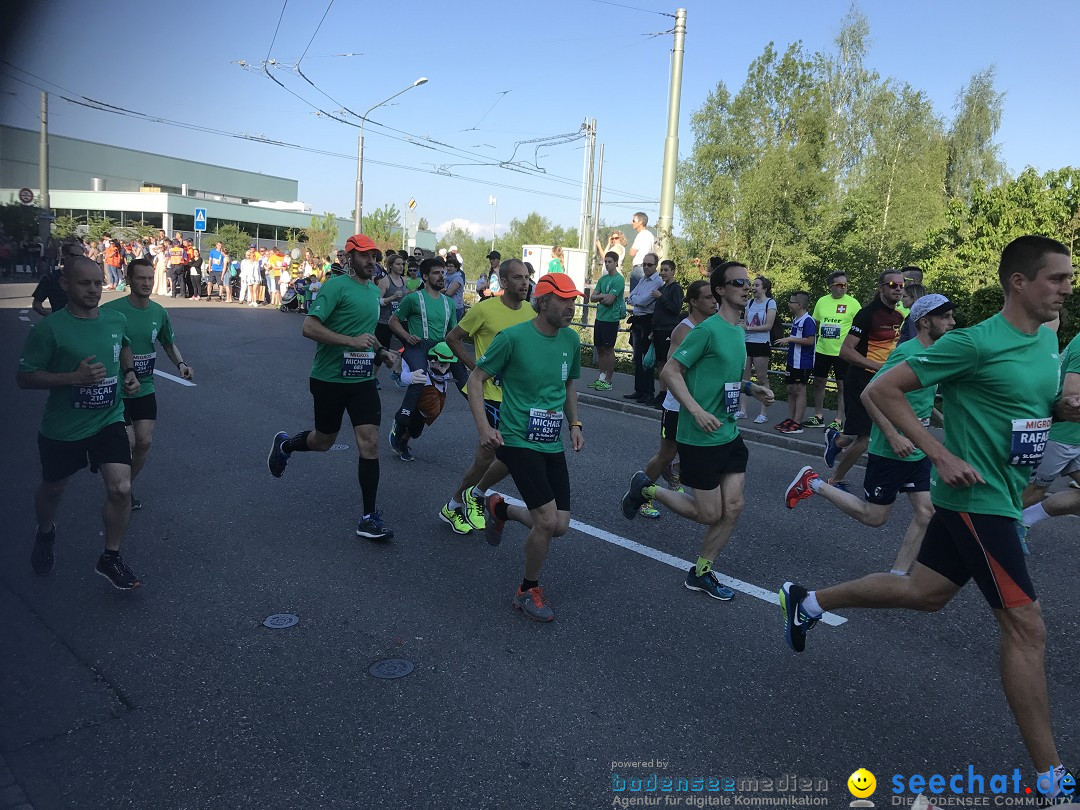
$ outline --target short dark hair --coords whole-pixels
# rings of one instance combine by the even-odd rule
[[[710,282],[702,279],[693,282],[687,287],[686,298],[690,300],[697,300],[700,296],[703,289],[708,291]]]
[[[660,262],[660,267],[662,268],[665,266],[670,266],[673,272],[676,270],[676,265],[674,261],[669,259],[666,259]]]
[[[426,278],[433,267],[437,267],[445,269],[445,262],[442,257],[435,256],[424,259],[420,264],[419,268],[421,277]]]
[[[711,271],[709,280],[710,288],[715,292],[716,287],[723,287],[727,280],[727,271],[732,267],[740,267],[747,269],[745,265],[737,261],[726,261],[719,264]]]
[[[618,265],[620,261],[619,253],[612,251],[608,251],[605,255],[605,260],[609,258],[615,259],[616,265]]]
[[[149,260],[145,258],[136,258],[129,263],[128,268],[129,273],[136,267],[145,267],[153,271],[153,263]]]
[[[499,278],[504,280],[509,277],[510,270],[513,265],[518,264],[522,265],[523,269],[529,270],[525,266],[524,262],[520,259],[514,258],[510,258],[501,262],[498,269]]]
[[[790,293],[790,299],[798,299],[798,304],[805,309],[808,308],[809,300],[809,295],[806,291],[800,290]]]
[[[999,282],[1007,295],[1009,278],[1014,274],[1019,273],[1033,281],[1044,264],[1043,257],[1047,254],[1071,255],[1069,249],[1062,243],[1051,238],[1035,235],[1025,235],[1012,240],[1002,251],[998,272]]]
[[[837,278],[841,278],[842,277],[846,279],[849,275],[843,271],[834,271],[828,275],[827,280],[827,285],[830,286],[835,282]]]
[[[879,286],[885,283],[888,275],[903,275],[901,270],[893,268],[894,269],[886,269],[881,272],[878,277],[877,283]]]

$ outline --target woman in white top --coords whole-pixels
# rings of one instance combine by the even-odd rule
[[[618,256],[618,267],[621,269],[625,255],[627,240],[624,234],[618,230],[613,230],[609,235],[606,247],[601,245],[599,238],[595,243],[595,247],[602,267],[605,256],[609,252],[615,252]]]
[[[152,244],[150,248],[151,256],[154,268],[154,285],[152,291],[152,295],[156,295],[165,296],[169,294],[169,286],[167,268],[168,259],[165,251],[157,245]]]
[[[254,300],[253,292],[256,281],[257,262],[254,258],[255,254],[254,250],[250,249],[246,252],[245,257],[241,262],[241,287],[239,301],[241,304],[247,301],[249,306],[256,307],[257,305]]]
[[[743,376],[744,381],[748,381],[752,370],[756,376],[758,385],[769,387],[767,375],[771,356],[770,333],[777,314],[776,303],[771,296],[772,286],[771,281],[763,276],[757,276],[752,285],[752,297],[746,307],[744,322],[747,358]],[[746,418],[747,396],[742,394],[740,408],[736,418]],[[754,420],[758,425],[767,421],[766,406],[762,402],[760,413]]]

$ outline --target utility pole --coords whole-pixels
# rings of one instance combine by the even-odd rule
[[[676,20],[674,30],[674,45],[672,53],[667,130],[664,147],[664,155],[659,219],[657,225],[657,233],[659,237],[659,251],[661,259],[669,257],[672,251],[673,243],[672,234],[676,175],[678,156],[678,132],[686,26],[686,9],[678,8],[676,14]]]
[[[599,153],[599,165],[597,171],[597,176],[595,202],[595,211],[590,235],[592,240],[585,247],[589,251],[588,255],[594,258],[588,262],[589,266],[596,267],[595,255],[595,244],[598,239],[598,230],[600,215],[600,209],[602,190],[602,180],[604,160],[604,144],[601,142]],[[601,257],[599,262],[601,270],[603,269],[603,258]]]
[[[585,194],[583,202],[583,214],[579,236],[579,249],[589,249],[589,237],[593,230],[593,183],[595,164],[596,127],[596,118],[587,123],[586,154],[586,165]]]
[[[48,112],[47,93],[41,92],[39,159],[39,235],[44,246],[51,234],[51,220],[50,199],[48,185],[48,127],[47,122]]]

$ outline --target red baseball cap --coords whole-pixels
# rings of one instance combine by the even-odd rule
[[[374,242],[368,237],[362,234],[357,234],[352,236],[347,240],[345,248],[346,252],[353,251],[364,252],[377,251],[378,249]]]
[[[536,297],[552,293],[561,298],[568,299],[584,295],[582,291],[577,290],[572,280],[564,273],[550,273],[541,277],[536,283],[534,293]]]

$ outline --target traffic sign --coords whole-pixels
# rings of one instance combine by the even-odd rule
[[[24,205],[30,205],[33,203],[35,195],[32,189],[24,187],[19,190],[18,195],[19,201]]]
[[[194,230],[197,232],[205,232],[207,219],[206,214],[206,208],[196,208],[194,216]]]

